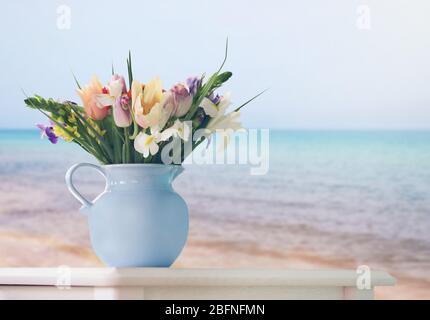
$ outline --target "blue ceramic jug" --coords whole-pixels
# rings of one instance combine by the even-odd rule
[[[87,163],[81,163],[73,166],[66,172],[66,183],[71,194],[82,203],[81,212],[88,216],[91,243],[96,254],[107,266],[118,267],[169,267],[175,260],[185,245],[188,233],[188,211],[186,203],[172,188],[172,181],[184,170],[181,166],[157,164],[127,164],[99,166]],[[87,167],[94,168],[106,178],[106,189],[93,201],[86,200],[76,189],[72,182],[73,173],[80,167]]]

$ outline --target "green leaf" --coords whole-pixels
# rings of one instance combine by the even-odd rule
[[[222,73],[216,76],[216,77],[212,86],[211,91],[212,91],[217,88],[222,86],[222,84],[226,82],[231,78],[232,74],[233,73],[228,71],[223,73]]]
[[[81,89],[80,83],[78,81],[75,75],[72,73],[73,77],[78,88],[79,89]]]
[[[221,71],[224,66],[226,61],[227,61],[228,53],[228,36],[226,39],[225,52],[225,54],[224,59],[220,67],[217,72],[218,74]]]
[[[131,52],[129,49],[129,55],[127,61],[127,66],[129,82],[129,87],[131,91],[132,82],[133,82],[132,65]]]
[[[266,89],[264,90],[253,97],[238,107],[233,111],[237,112],[238,111],[243,107],[254,100],[255,99],[267,91],[269,89]]]

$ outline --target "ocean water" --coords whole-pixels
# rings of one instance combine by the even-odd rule
[[[271,255],[287,259],[290,253],[305,253],[341,263],[348,262],[353,265],[365,264],[377,268],[381,268],[403,277],[414,278],[430,283],[430,148],[430,131],[270,131],[270,153],[269,170],[266,175],[250,175],[250,165],[185,165],[186,170],[174,183],[175,188],[186,200],[190,208],[190,242],[215,245],[221,243],[239,252],[249,252],[250,265],[262,255]],[[57,237],[82,247],[89,247],[85,219],[76,213],[80,205],[69,194],[64,185],[64,173],[71,164],[82,161],[96,162],[75,145],[63,143],[52,145],[46,140],[41,140],[37,131],[2,130],[0,136],[0,232],[14,232],[24,235]],[[97,175],[83,169],[78,179],[83,192],[93,197],[103,189],[103,182]],[[25,261],[35,264],[43,257],[25,254]],[[19,261],[25,253],[15,252],[13,257],[2,261]]]

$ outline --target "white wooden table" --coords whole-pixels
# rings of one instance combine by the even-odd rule
[[[0,268],[0,299],[178,299],[182,300],[193,299],[283,299],[373,299],[373,287],[378,286],[390,286],[395,284],[395,279],[385,272],[379,271],[370,271],[370,289],[358,289],[357,284],[358,275],[355,270],[290,270],[268,269],[200,269],[134,268],[126,269],[104,268],[74,268],[60,267],[58,268]]]

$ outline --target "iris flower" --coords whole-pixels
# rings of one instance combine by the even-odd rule
[[[36,125],[41,131],[41,137],[47,137],[49,141],[53,144],[56,144],[58,141],[58,136],[54,133],[53,129],[53,125],[52,123],[48,126],[46,126],[42,124],[36,124]]]

